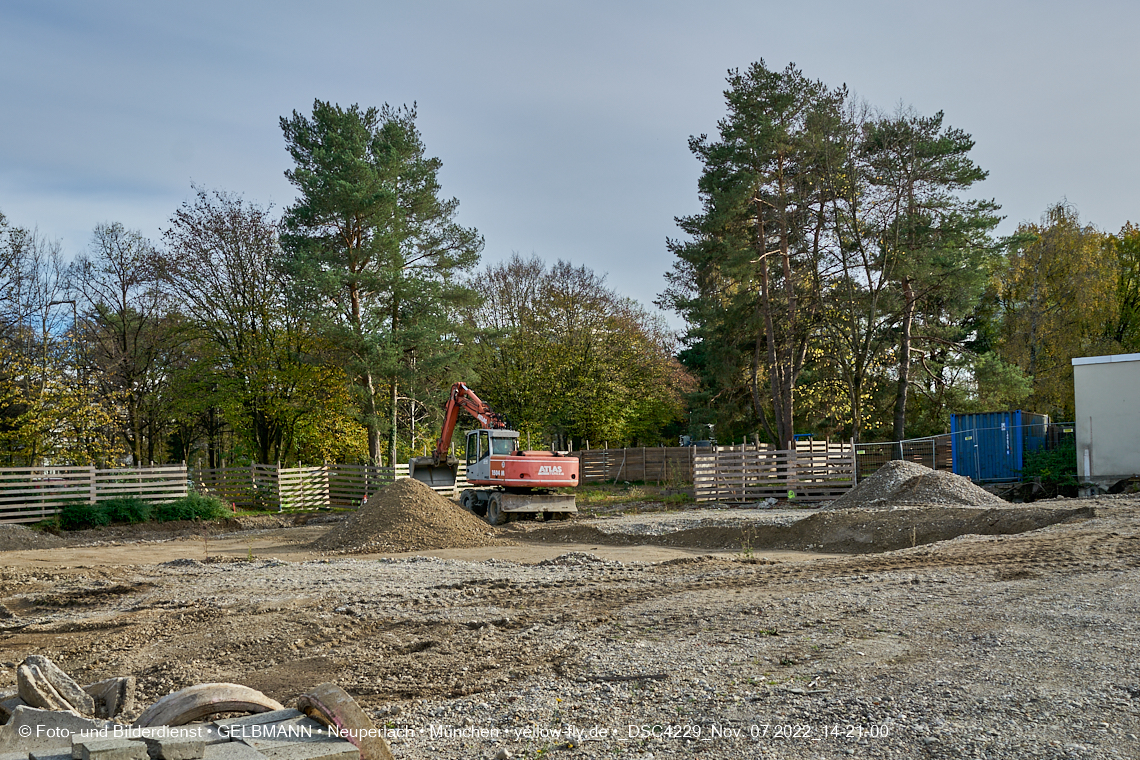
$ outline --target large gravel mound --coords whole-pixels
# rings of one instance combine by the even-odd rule
[[[902,460],[895,460],[887,463],[845,495],[823,507],[827,509],[866,508],[882,509],[904,506],[944,506],[999,507],[1008,506],[1008,502],[978,487],[967,478],[943,471],[936,471],[919,464]]]
[[[342,524],[332,528],[309,546],[316,551],[339,553],[382,553],[504,545],[512,543],[496,537],[497,531],[482,520],[431,490],[428,486],[414,479],[406,478],[397,481],[374,494],[361,508]]]
[[[12,551],[56,548],[70,545],[70,542],[53,535],[30,529],[21,525],[13,524],[2,524],[0,528],[0,551]]]

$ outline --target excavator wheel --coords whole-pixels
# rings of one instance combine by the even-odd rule
[[[473,492],[469,490],[462,491],[460,502],[461,501],[462,508],[469,512],[474,512],[475,496]]]
[[[486,515],[486,519],[489,524],[493,526],[498,526],[507,522],[508,515],[502,511],[500,495],[496,493],[491,495],[487,505]]]

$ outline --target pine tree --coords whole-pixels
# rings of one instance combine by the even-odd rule
[[[396,420],[401,388],[422,388],[423,378],[441,377],[457,369],[463,327],[453,315],[474,296],[455,276],[475,266],[484,242],[476,231],[455,223],[458,201],[440,198],[439,159],[428,157],[415,123],[415,108],[346,108],[316,100],[311,118],[295,112],[280,122],[295,167],[285,173],[301,194],[285,214],[283,244],[289,253],[296,280],[309,291],[303,300],[318,306],[314,315],[325,334],[341,347],[343,365],[357,392],[361,417],[367,429],[370,460],[380,461],[380,434],[387,429],[390,465],[396,461]]]

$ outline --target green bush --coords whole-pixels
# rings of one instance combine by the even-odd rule
[[[231,514],[226,504],[217,498],[193,494],[166,503],[152,504],[136,497],[122,497],[108,500],[92,505],[85,501],[66,502],[57,516],[56,523],[62,530],[79,530],[105,526],[117,523],[139,523],[151,520],[162,522],[176,520],[211,520],[223,518]]]
[[[85,501],[77,501],[65,504],[57,515],[59,527],[65,530],[77,530],[108,525],[111,521],[108,513],[97,505],[92,505]]]
[[[1039,498],[1050,498],[1058,495],[1077,496],[1078,485],[1075,440],[1070,438],[1061,442],[1051,450],[1040,449],[1024,454],[1024,466],[1021,472],[1022,480],[1039,483],[1044,492]]]
[[[218,519],[228,516],[230,512],[225,503],[218,498],[192,493],[184,497],[168,502],[156,505],[152,514],[154,520],[162,522],[176,520],[211,520]]]
[[[98,503],[98,507],[106,514],[109,523],[127,523],[131,524],[145,522],[150,519],[153,506],[148,502],[136,497],[119,497]]]

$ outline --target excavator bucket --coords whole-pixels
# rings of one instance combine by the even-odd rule
[[[434,488],[443,488],[454,487],[457,481],[458,465],[458,458],[449,458],[444,462],[436,464],[431,456],[425,457],[416,457],[409,460],[409,476]]]

